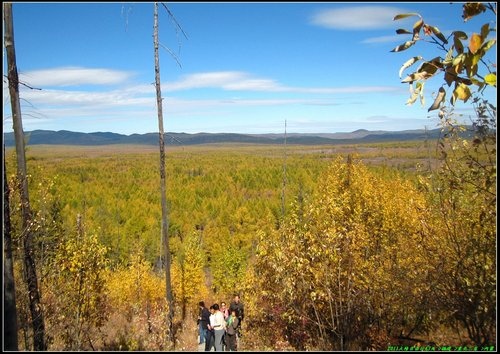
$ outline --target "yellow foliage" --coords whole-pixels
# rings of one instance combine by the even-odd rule
[[[108,293],[111,306],[116,309],[136,312],[145,309],[148,304],[161,303],[165,298],[165,283],[164,279],[153,272],[150,264],[140,255],[132,255],[129,266],[107,271],[107,277]]]
[[[208,294],[208,290],[205,284],[204,263],[204,255],[199,240],[199,235],[195,232],[191,232],[183,239],[178,252],[174,259],[171,270],[172,285],[174,296],[177,302],[182,305],[183,312],[188,307],[197,310],[198,302],[207,298]]]
[[[377,319],[379,324],[389,326],[395,331],[405,331],[404,319],[415,318],[419,315],[419,305],[425,298],[427,289],[426,278],[429,267],[424,257],[421,245],[424,240],[421,220],[425,218],[426,204],[425,197],[408,182],[396,177],[384,178],[371,172],[360,163],[349,161],[345,164],[339,157],[320,181],[317,191],[302,214],[298,205],[291,219],[279,232],[262,237],[259,246],[257,269],[262,281],[258,283],[273,304],[284,304],[293,314],[283,314],[289,323],[296,323],[305,313],[309,313],[309,320],[318,323],[332,331],[348,331],[353,336],[362,336],[364,330],[369,324],[368,318]]]
[[[116,331],[111,348],[119,350],[153,351],[164,350],[168,331],[167,319],[168,309],[168,304],[166,300],[166,291],[165,278],[153,272],[152,267],[139,252],[135,252],[130,258],[128,265],[108,271],[106,276],[108,288],[109,304],[113,311],[113,320],[117,322],[127,320],[122,328],[112,328],[114,324],[111,320],[108,324],[112,331]]]
[[[107,264],[107,248],[100,243],[96,235],[87,235],[82,232],[77,236],[69,238],[62,243],[56,252],[51,264],[52,268],[48,276],[45,280],[46,298],[54,300],[48,304],[49,312],[59,317],[47,319],[57,328],[53,331],[62,337],[66,345],[66,349],[72,349],[81,350],[84,342],[84,338],[90,338],[92,330],[103,326],[108,317],[108,312],[104,274]]]

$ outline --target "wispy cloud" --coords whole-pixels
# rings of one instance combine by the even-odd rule
[[[90,114],[109,114],[114,111],[120,112],[125,109],[138,111],[145,110],[153,112],[155,108],[154,90],[151,88],[150,96],[140,92],[135,93],[129,89],[100,92],[73,91],[61,90],[35,90],[21,89],[22,102],[29,102],[33,109],[49,117],[58,116],[82,116]],[[294,99],[280,99],[274,98],[252,99],[239,98],[215,99],[181,99],[174,96],[165,96],[166,109],[175,112],[179,112],[199,110],[214,108],[244,106],[280,106],[300,104],[315,105],[332,105],[331,100],[310,98]]]
[[[54,107],[60,107],[86,105],[95,107],[110,106],[133,106],[139,104],[143,104],[152,100],[148,97],[139,96],[123,90],[117,90],[100,92],[90,91],[73,91],[48,89],[48,90],[35,91],[31,90],[22,90],[21,97],[25,100],[35,105],[42,105]]]
[[[236,71],[224,71],[218,72],[198,73],[187,75],[178,81],[164,84],[162,88],[169,92],[184,90],[203,88],[212,88],[221,89],[227,91],[243,91],[266,92],[278,92],[299,93],[322,94],[356,93],[379,92],[388,92],[398,90],[394,87],[382,86],[352,86],[332,88],[333,87],[297,87],[284,85],[272,79],[254,77],[248,73]]]
[[[111,122],[115,124],[143,121],[144,125],[140,129],[154,130],[156,111],[155,88],[151,83],[136,84],[130,81],[131,73],[107,69],[69,68],[65,67],[48,70],[38,70],[25,73],[24,80],[32,86],[41,87],[43,90],[32,90],[24,86],[20,87],[24,115],[27,115],[29,126],[44,129],[53,125],[73,126],[79,124],[88,129],[100,129],[90,127]],[[175,81],[162,83],[162,89],[165,104],[164,110],[172,119],[181,118],[205,117],[238,116],[265,107],[263,111],[276,112],[275,108],[280,112],[299,111],[301,106],[308,106],[307,111],[312,112],[315,108],[324,110],[329,106],[344,106],[353,104],[343,96],[351,94],[359,100],[363,93],[392,93],[401,91],[401,87],[393,86],[299,87],[286,85],[271,78],[259,77],[243,71],[220,71],[196,73],[186,75]],[[214,91],[213,98],[203,93],[203,98],[199,98],[196,89],[209,89]],[[12,121],[4,114],[4,127]],[[3,86],[4,94],[8,94],[8,85],[4,82]],[[251,92],[251,97],[245,96],[246,92]],[[8,111],[5,102],[4,113]]]
[[[42,91],[24,92],[31,99],[48,99],[56,103],[84,102],[95,104],[102,104],[110,101],[119,102],[141,95],[154,95],[154,86],[150,84],[132,85],[128,82],[134,73],[103,68],[99,69],[78,67],[61,67],[57,68],[30,71],[20,74],[20,79],[28,85],[42,89]],[[173,92],[207,88],[228,91],[239,91],[287,93],[324,94],[359,93],[378,92],[388,92],[398,90],[394,87],[384,86],[306,87],[288,86],[270,78],[256,77],[249,73],[241,71],[219,71],[188,74],[175,81],[162,83],[162,92]],[[116,85],[119,89],[109,91],[103,90],[63,90],[59,88],[74,87],[80,87],[85,85],[102,86]]]
[[[336,9],[321,10],[315,13],[310,19],[310,23],[321,27],[344,30],[361,30],[378,29],[394,27],[393,19],[396,14],[407,12],[404,10],[396,7],[378,6],[359,6],[355,7],[348,7]]]
[[[129,72],[100,68],[68,67],[55,68],[29,71],[20,73],[20,80],[31,86],[40,88],[51,87],[62,87],[88,85],[108,85],[119,84],[127,81],[133,75]]]
[[[238,71],[222,71],[220,72],[211,72],[190,74],[175,82],[168,83],[162,87],[167,91],[175,91],[202,88],[217,88],[229,91],[274,91],[274,92],[286,90],[287,89],[271,79],[253,78],[250,74]]]

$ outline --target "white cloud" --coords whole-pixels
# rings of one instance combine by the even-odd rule
[[[312,16],[310,22],[315,25],[328,28],[344,30],[362,30],[386,28],[394,27],[393,19],[396,14],[408,12],[397,7],[373,6],[360,6],[358,7],[348,7],[337,9],[332,9],[319,11]]]
[[[276,89],[277,85],[273,80],[265,79],[252,79],[248,73],[236,71],[223,71],[221,72],[215,72],[197,73],[184,76],[182,79],[175,82],[168,83],[161,88],[167,91],[174,91],[201,88],[220,88],[224,90],[242,90],[263,91],[267,91]]]
[[[110,69],[94,68],[72,67],[60,67],[58,68],[36,70],[20,73],[20,80],[33,87],[41,88],[52,87],[81,86],[79,85],[106,85],[119,84],[125,82],[132,74],[128,72]]]
[[[25,80],[32,86],[41,86],[43,90],[32,90],[20,85],[21,102],[28,129],[39,128],[44,129],[63,126],[72,129],[77,126],[97,130],[99,125],[111,120],[116,128],[121,122],[139,124],[138,130],[147,129],[136,122],[143,120],[149,124],[147,130],[153,130],[156,117],[156,106],[155,91],[153,83],[135,84],[128,82],[129,73],[104,69],[77,69],[60,68],[51,70],[40,70],[28,72],[28,76],[32,81]],[[180,118],[195,119],[202,117],[228,117],[244,115],[264,107],[263,111],[276,112],[299,111],[301,106],[308,106],[307,111],[315,109],[325,110],[329,106],[345,106],[351,104],[344,99],[337,99],[336,94],[354,94],[358,100],[362,93],[389,92],[399,92],[402,87],[396,86],[299,87],[285,85],[271,78],[258,77],[244,71],[220,71],[188,74],[176,81],[163,83],[162,87],[165,115],[177,122],[182,122]],[[196,92],[182,93],[199,88],[218,90],[212,97],[197,99]],[[70,82],[74,85],[88,83],[104,85],[114,83],[119,85],[111,89],[107,86],[87,88],[64,87]],[[6,101],[4,105],[4,128],[10,126],[10,120],[5,117],[10,104]],[[4,95],[8,95],[8,87],[4,81]],[[252,92],[251,97],[246,97],[244,92]],[[275,96],[271,93],[282,93]],[[51,75],[57,76],[51,79]]]
[[[57,90],[35,90],[21,89],[21,97],[32,106],[32,110],[49,117],[60,116],[82,116],[92,114],[110,114],[113,110],[117,112],[135,110],[147,110],[154,111],[156,103],[154,96],[154,91],[151,87],[149,96],[140,92],[136,93],[132,90],[128,89],[100,92]],[[183,99],[165,96],[164,99],[165,105],[164,109],[175,112],[189,112],[214,108],[252,106],[281,106],[298,104],[319,105],[331,105],[332,101],[321,99],[308,98],[298,99],[278,99],[274,98],[254,99],[233,98],[221,99]],[[148,86],[143,86],[143,93]]]
[[[44,70],[38,70],[27,72],[21,76],[21,80],[34,87],[41,88],[43,90],[23,90],[23,97],[31,102],[44,102],[48,104],[122,104],[129,105],[140,102],[134,100],[148,99],[155,93],[153,84],[127,85],[127,80],[131,75],[130,73],[108,69],[72,68],[68,67]],[[387,86],[358,86],[336,87],[300,87],[284,85],[271,78],[255,77],[248,73],[240,71],[220,71],[189,74],[176,81],[162,83],[162,92],[174,92],[205,88],[218,89],[226,91],[239,91],[287,93],[327,94],[390,92],[399,88]],[[100,85],[122,84],[119,89],[98,91],[74,90],[61,90],[56,87],[78,86],[83,84]],[[7,88],[4,83],[4,93]]]
[[[225,71],[221,72],[212,72],[191,74],[185,76],[180,80],[162,85],[162,90],[169,92],[200,88],[215,88],[227,91],[243,91],[266,92],[280,92],[299,93],[322,94],[357,93],[380,92],[388,92],[397,90],[399,88],[383,86],[359,86],[331,88],[305,87],[298,87],[282,85],[274,80],[265,78],[253,78],[249,73],[234,71]]]
[[[26,101],[34,105],[42,105],[54,107],[81,106],[92,106],[96,107],[109,106],[132,106],[149,102],[155,102],[149,97],[144,97],[126,90],[117,90],[100,92],[92,91],[73,91],[48,89],[46,90],[21,90],[21,97]]]

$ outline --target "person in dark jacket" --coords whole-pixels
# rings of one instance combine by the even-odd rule
[[[207,336],[209,320],[210,313],[208,309],[206,307],[204,303],[204,301],[200,301],[199,304],[199,314],[198,318],[199,334],[199,344],[204,344],[206,340]]]
[[[212,305],[209,310],[210,314],[209,319],[209,323],[207,326],[208,329],[205,344],[205,351],[211,351],[211,350],[213,346],[215,350],[215,346],[214,319],[214,312],[215,314],[214,306]]]
[[[241,336],[241,322],[243,321],[244,317],[244,304],[241,302],[239,294],[234,294],[234,298],[230,305],[229,310],[231,312],[234,310],[238,319],[238,324],[237,333],[240,338]]]

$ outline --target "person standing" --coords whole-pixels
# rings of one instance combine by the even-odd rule
[[[237,351],[237,339],[236,337],[237,333],[237,329],[239,325],[239,320],[236,314],[236,310],[232,310],[231,313],[228,318],[226,324],[226,336],[227,350],[232,351]]]
[[[215,346],[215,351],[223,351],[223,337],[225,333],[225,327],[226,327],[224,319],[222,312],[220,312],[218,304],[214,304],[213,307],[215,311],[214,312],[214,324],[213,326],[214,330]]]
[[[241,337],[241,324],[244,318],[244,304],[241,302],[239,294],[234,294],[234,298],[230,305],[229,310],[231,312],[234,310],[239,321],[238,322],[238,327],[236,332],[237,332],[238,337]]]
[[[210,312],[206,307],[204,303],[204,301],[200,301],[199,304],[199,314],[198,318],[199,332],[199,344],[204,344],[206,340],[207,336],[209,322]]]
[[[227,322],[227,318],[229,317],[229,311],[227,307],[225,302],[221,302],[220,311],[222,312],[224,319],[225,322]],[[226,334],[224,334],[222,341],[223,347],[223,351],[225,351],[227,346],[226,339]]]
[[[220,310],[223,314],[225,322],[226,320],[227,322],[227,318],[229,317],[229,311],[227,307],[226,308],[226,304],[225,302],[221,302]]]
[[[207,334],[205,345],[205,351],[211,351],[212,346],[213,347],[215,342],[214,337],[214,330],[215,318],[214,314],[215,314],[214,306],[212,305],[209,310],[210,314],[209,318],[209,322],[207,326],[208,329]]]

